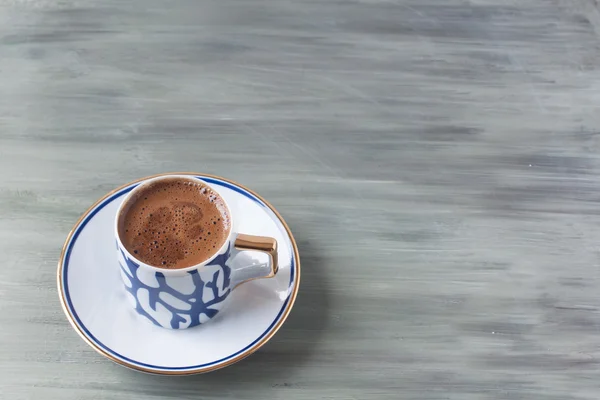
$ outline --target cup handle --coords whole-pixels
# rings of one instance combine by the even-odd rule
[[[276,276],[278,269],[278,261],[277,240],[271,237],[258,236],[245,234],[238,234],[234,243],[234,247],[238,253],[244,251],[258,251],[268,254],[270,261],[268,265],[262,264],[254,264],[247,266],[241,266],[233,269],[232,284],[233,288],[251,280],[262,278],[270,278]]]

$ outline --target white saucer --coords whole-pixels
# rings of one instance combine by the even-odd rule
[[[257,194],[238,184],[216,176],[186,173],[207,181],[228,203],[237,225],[233,228],[238,232],[275,237],[279,244],[279,270],[275,278],[250,281],[235,289],[226,301],[223,310],[210,322],[190,329],[172,330],[157,327],[135,312],[128,301],[120,278],[113,233],[113,227],[116,210],[126,194],[148,177],[125,185],[104,196],[83,215],[67,237],[58,266],[58,286],[61,303],[69,321],[84,340],[101,354],[122,365],[141,371],[161,374],[182,375],[209,372],[232,364],[253,353],[269,340],[281,326],[290,312],[298,291],[300,268],[297,245],[287,225],[274,208]]]

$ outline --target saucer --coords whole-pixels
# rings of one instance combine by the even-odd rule
[[[103,197],[82,216],[68,236],[62,251],[57,274],[59,296],[67,318],[78,333],[91,347],[114,362],[133,369],[156,374],[184,375],[208,372],[228,366],[252,354],[268,341],[282,325],[291,311],[299,287],[300,267],[297,245],[285,221],[271,205],[256,193],[236,183],[217,176],[190,173],[176,174],[194,176],[205,181],[221,195],[229,205],[236,224],[235,231],[248,234],[274,237],[278,242],[279,271],[275,277],[250,281],[241,285],[232,292],[220,313],[208,323],[190,329],[174,330],[157,327],[135,312],[128,301],[119,272],[113,232],[115,215],[126,194],[149,177],[126,184]],[[262,253],[244,252],[251,255],[253,262],[264,262]],[[233,262],[249,262],[247,255],[246,259]]]

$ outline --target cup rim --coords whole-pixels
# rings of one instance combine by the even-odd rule
[[[233,216],[230,208],[226,200],[209,184],[203,180],[197,177],[189,175],[168,174],[154,177],[142,181],[128,193],[118,207],[114,221],[114,234],[119,246],[119,250],[121,251],[140,266],[166,275],[180,275],[187,272],[196,270],[207,265],[217,257],[231,242],[234,235],[234,229]],[[141,261],[137,257],[130,253],[123,243],[120,236],[118,227],[120,218],[123,211],[123,207],[134,195],[145,187],[152,183],[175,178],[191,181],[199,181],[218,195],[223,202],[230,218],[230,229],[228,237],[223,243],[221,247],[211,254],[212,255],[202,262],[185,268],[170,269],[157,267]]]

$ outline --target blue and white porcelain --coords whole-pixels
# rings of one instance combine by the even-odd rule
[[[231,240],[200,269],[182,271],[184,280],[150,269],[142,269],[137,262],[126,258],[127,253],[115,249],[114,223],[117,212],[127,194],[150,177],[123,186],[103,197],[82,216],[67,238],[58,266],[58,285],[61,302],[68,319],[80,336],[99,353],[124,366],[150,373],[181,375],[208,372],[230,365],[253,353],[271,338],[282,325],[290,312],[298,291],[300,272],[297,246],[288,226],[274,208],[254,192],[226,179],[208,175],[186,173],[181,175],[198,178],[209,184],[226,201],[233,219],[232,231],[275,238],[278,244],[279,270],[270,279],[254,279],[236,287],[240,283],[254,277],[268,275],[270,257],[263,253],[245,251],[234,257]],[[131,294],[134,285],[139,293],[136,297]],[[164,329],[189,327],[195,324],[200,325],[189,329]],[[131,303],[144,311],[139,314]]]
[[[164,175],[147,180],[132,190],[123,200],[115,218],[115,227],[114,231],[121,274],[130,302],[137,312],[156,325],[173,329],[185,329],[207,322],[219,312],[231,291],[240,284],[253,279],[274,277],[278,271],[277,240],[273,238],[259,238],[270,242],[270,251],[273,256],[265,263],[254,262],[250,257],[245,257],[243,263],[232,265],[233,259],[240,256],[238,237],[242,241],[258,237],[238,233],[232,228],[227,239],[215,253],[202,263],[182,269],[162,269],[142,262],[127,250],[119,236],[119,220],[123,212],[123,207],[131,197],[146,186],[161,180],[178,178],[201,183],[212,189],[210,184],[196,177],[181,175]],[[235,216],[229,212],[231,223],[235,228]]]

